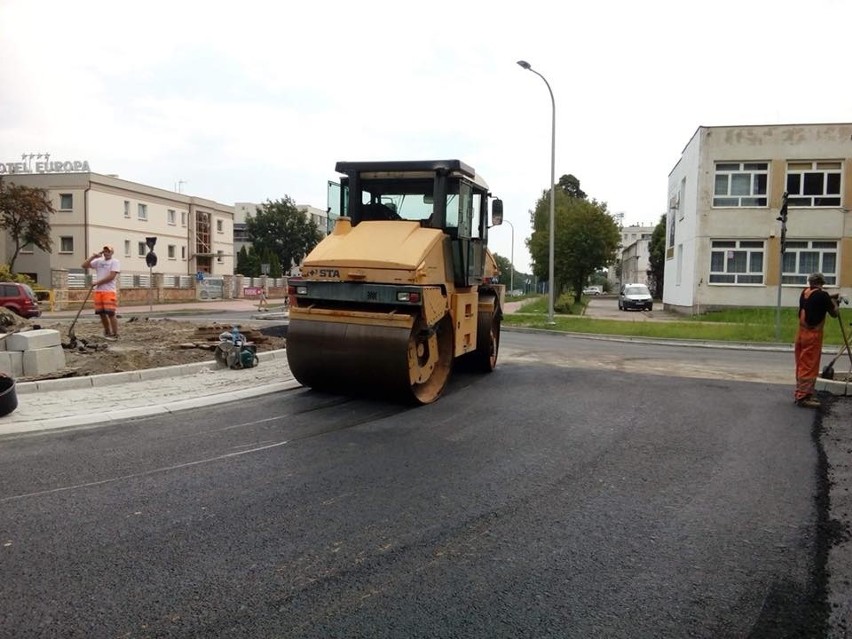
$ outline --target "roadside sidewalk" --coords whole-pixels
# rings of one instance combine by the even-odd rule
[[[259,365],[254,368],[234,370],[220,367],[213,361],[200,363],[101,375],[21,383],[17,384],[18,409],[0,419],[0,436],[87,425],[102,422],[127,419],[208,406],[300,387],[290,372],[285,349],[258,353]]]

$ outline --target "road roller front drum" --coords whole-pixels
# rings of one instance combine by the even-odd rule
[[[436,400],[444,389],[451,373],[453,360],[452,320],[447,316],[430,329],[421,318],[414,319],[413,325],[390,326],[296,318],[291,319],[288,331],[287,355],[291,372],[301,384],[319,390],[339,393],[389,398],[427,404]]]

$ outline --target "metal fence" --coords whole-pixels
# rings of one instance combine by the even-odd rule
[[[137,273],[132,272],[128,273],[122,272],[119,276],[119,286],[124,289],[131,288],[149,288],[151,284],[151,274],[143,272]],[[163,274],[163,288],[170,288],[189,289],[194,287],[195,277],[188,275],[179,275]],[[94,278],[92,274],[76,272],[69,272],[67,278],[69,289],[75,289],[86,288],[92,285]],[[223,278],[212,278],[221,282]]]
[[[164,274],[162,278],[162,287],[169,289],[197,289],[197,298],[204,300],[225,298],[224,277],[206,276],[202,281],[196,281],[196,276],[184,275]],[[119,276],[119,289],[151,288],[152,274],[148,272],[122,272]],[[254,287],[259,288],[264,285],[264,277],[243,277],[241,283],[235,276],[233,283],[232,297],[242,297],[245,289]],[[92,274],[81,272],[68,272],[68,289],[85,289],[92,285],[94,278]],[[287,288],[288,277],[270,278],[265,279],[267,289],[274,289]]]

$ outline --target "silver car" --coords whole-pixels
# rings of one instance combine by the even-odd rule
[[[619,310],[625,310],[635,309],[651,311],[653,307],[653,300],[650,291],[646,285],[641,283],[623,284],[618,299],[618,306]]]

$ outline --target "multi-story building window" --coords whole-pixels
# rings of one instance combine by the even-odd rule
[[[216,228],[218,233],[222,233],[223,231],[223,220],[220,219],[216,221]]]
[[[138,242],[137,249],[137,254],[139,257],[143,257],[146,255],[147,251],[147,246],[146,242]]]
[[[147,220],[147,205],[140,203],[137,206],[137,220]]]
[[[124,207],[124,216],[125,218],[129,218],[131,217],[130,208],[130,201],[125,199],[123,203]]]
[[[764,284],[764,254],[765,248],[763,240],[711,240],[711,253],[709,283],[714,284]]]
[[[181,259],[184,260],[186,259],[186,246],[181,246]]]
[[[167,249],[167,253],[168,259],[172,259],[172,260],[176,259],[176,246],[174,245],[168,245]]]
[[[129,240],[125,240],[124,243],[124,256],[128,258],[131,257],[131,241]]]
[[[234,223],[233,238],[234,243],[248,243],[250,240],[244,223]]]
[[[64,211],[69,211],[73,209],[73,195],[65,193],[59,195],[59,210]]]
[[[176,211],[172,209],[168,209],[167,212],[167,223],[170,225],[175,225],[176,223]]]
[[[74,253],[74,238],[71,236],[60,236],[60,242],[59,253]]]
[[[187,222],[187,215],[186,211],[181,211],[181,226],[185,227]]]
[[[786,242],[786,248],[783,257],[782,284],[807,286],[807,275],[814,272],[821,272],[825,276],[826,284],[835,286],[837,282],[837,241],[813,240],[795,240]]]
[[[718,162],[715,167],[713,207],[766,207],[767,201],[768,162]]]
[[[787,163],[787,177],[786,181],[788,196],[788,205],[802,207],[841,206],[841,183],[842,163],[838,161],[792,161]]]

